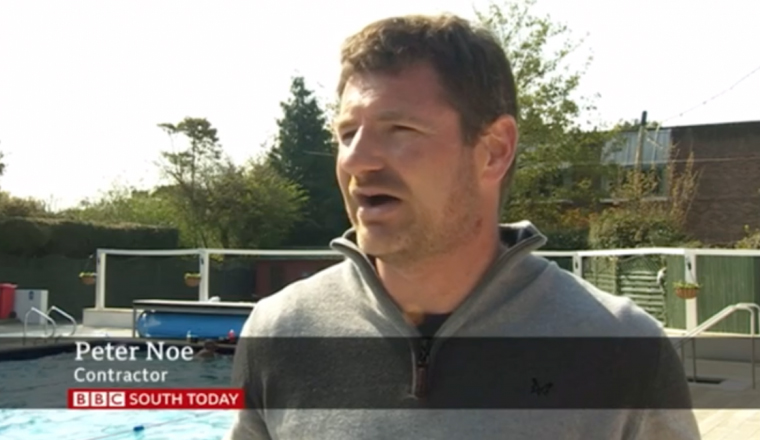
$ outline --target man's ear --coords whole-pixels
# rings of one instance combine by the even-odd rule
[[[480,169],[482,178],[490,182],[495,182],[498,186],[513,164],[516,154],[518,135],[517,123],[514,117],[506,115],[500,117],[491,124],[483,134],[479,143],[478,148],[480,149],[479,160]]]

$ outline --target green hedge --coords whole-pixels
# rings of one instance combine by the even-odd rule
[[[49,255],[59,255],[75,258],[89,257],[99,248],[130,249],[176,249],[179,244],[179,232],[175,229],[126,224],[122,225],[108,225],[53,219],[8,217],[10,218],[0,218],[0,253],[11,255],[37,257]]]

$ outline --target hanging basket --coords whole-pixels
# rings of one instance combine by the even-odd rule
[[[96,275],[91,273],[80,273],[79,277],[82,283],[86,285],[94,285],[96,281]]]
[[[699,291],[699,287],[677,287],[675,290],[676,295],[680,298],[685,299],[693,299],[697,297]]]
[[[199,286],[201,279],[199,275],[195,274],[185,274],[184,281],[185,279],[185,284],[189,287],[195,287]]]

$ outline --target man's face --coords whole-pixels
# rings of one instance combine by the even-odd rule
[[[351,77],[344,90],[336,123],[336,134],[340,143],[336,167],[337,175],[349,217],[357,232],[358,244],[365,252],[386,262],[406,263],[449,251],[472,236],[482,225],[482,197],[474,160],[475,149],[463,144],[458,113],[446,101],[435,71],[429,65],[419,65],[405,70],[398,74],[365,73]]]

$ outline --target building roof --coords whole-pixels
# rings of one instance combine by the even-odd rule
[[[660,128],[647,130],[644,142],[642,148],[641,163],[646,166],[652,164],[667,164],[670,156],[670,152],[672,144],[671,139],[671,129],[664,129]],[[619,140],[610,142],[607,145],[603,159],[604,163],[612,163],[624,166],[631,166],[635,165],[636,153],[638,142],[638,131],[633,132],[623,132]]]

